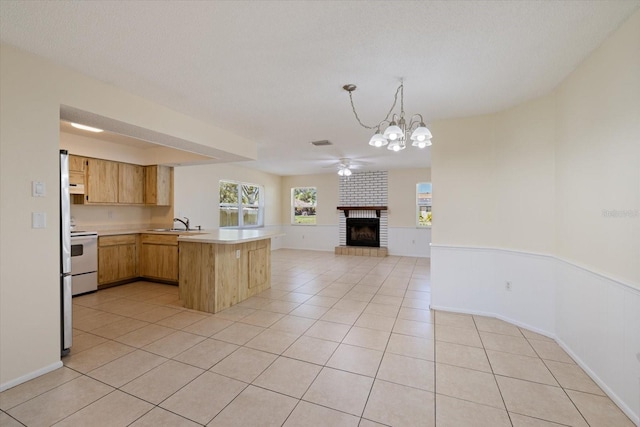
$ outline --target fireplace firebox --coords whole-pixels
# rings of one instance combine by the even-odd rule
[[[346,242],[347,246],[380,247],[380,222],[379,218],[346,218]]]

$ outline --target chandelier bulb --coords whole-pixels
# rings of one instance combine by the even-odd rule
[[[390,126],[386,129],[383,135],[386,138],[392,141],[394,141],[403,138],[404,136],[402,129],[393,122],[391,122]]]

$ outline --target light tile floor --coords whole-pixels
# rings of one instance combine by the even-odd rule
[[[178,298],[178,287],[142,282],[108,289],[74,299],[74,343],[71,354],[63,359],[64,367],[0,394],[0,425],[56,426],[381,426],[571,426],[632,426],[631,422],[553,340],[493,318],[430,311],[430,260],[402,257],[377,258],[338,256],[326,252],[277,250],[272,255],[272,289],[215,315],[184,309]]]

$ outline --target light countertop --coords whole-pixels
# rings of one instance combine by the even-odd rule
[[[148,228],[137,228],[131,227],[120,229],[102,229],[98,227],[78,227],[80,228],[98,232],[98,236],[108,236],[134,234],[148,234],[177,235],[179,241],[205,243],[232,244],[241,243],[265,239],[273,237],[283,236],[285,234],[278,231],[259,229],[234,229],[184,230],[168,230]]]
[[[200,231],[196,230],[183,231],[181,230],[171,231],[167,230],[151,229],[147,229],[144,228],[140,229],[113,229],[105,230],[97,229],[98,236],[111,236],[115,235],[138,234],[153,234],[176,235],[188,235],[209,233],[211,231],[203,230]],[[94,228],[92,231],[96,231]]]
[[[272,230],[256,229],[219,229],[215,230],[208,230],[197,234],[181,235],[178,239],[179,242],[203,243],[222,244],[232,244],[243,243],[271,238],[274,237],[284,236],[284,233]]]

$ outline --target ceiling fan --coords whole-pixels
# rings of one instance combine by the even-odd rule
[[[348,158],[340,158],[339,161],[324,167],[325,168],[337,168],[338,172],[337,171],[338,175],[343,176],[350,176],[352,173],[352,169],[356,169],[360,167],[370,165],[370,162],[359,161],[355,161]]]

